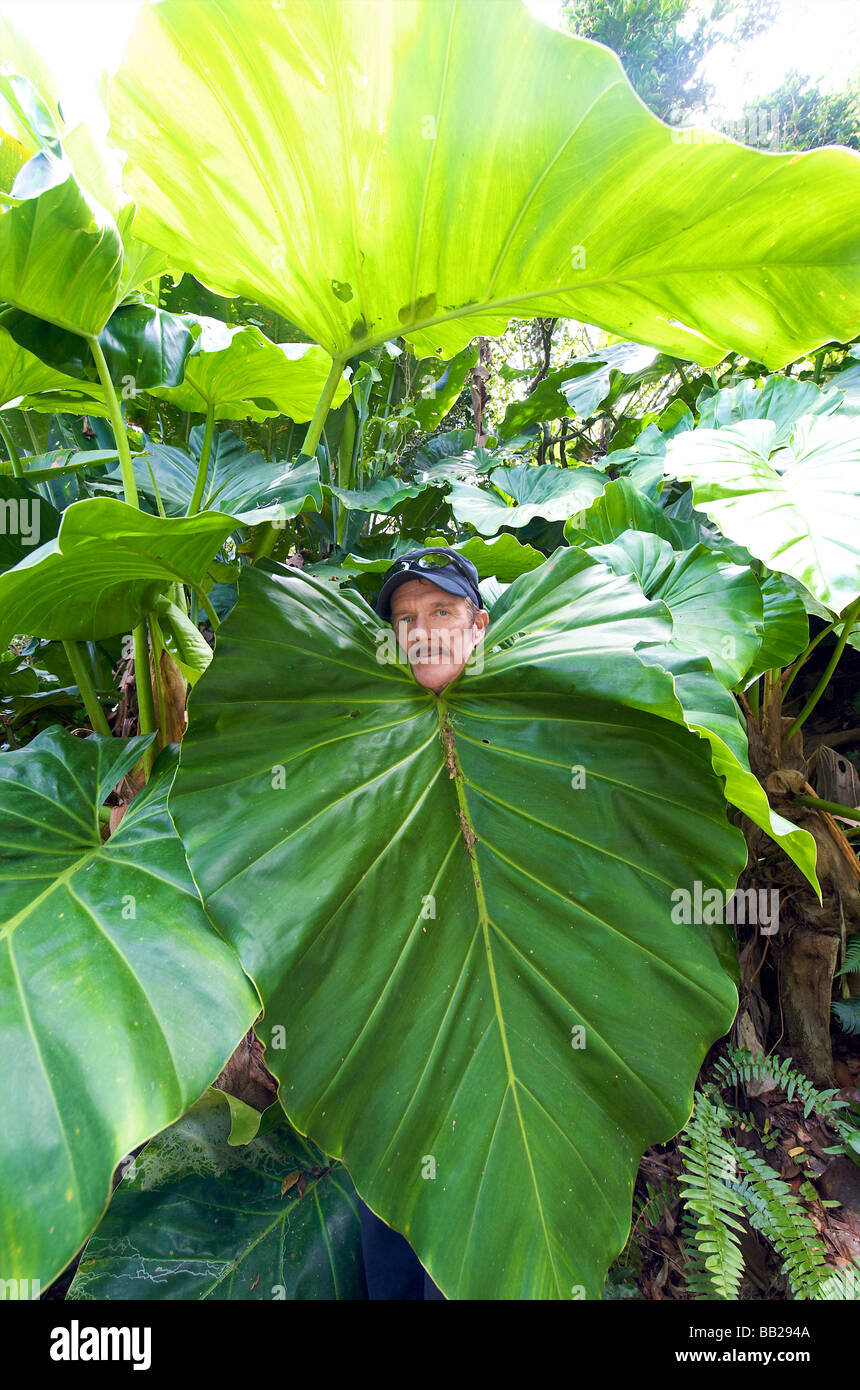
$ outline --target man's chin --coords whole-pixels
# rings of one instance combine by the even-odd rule
[[[434,662],[430,660],[413,660],[410,664],[413,675],[419,684],[437,693],[456,678],[462,671],[464,663],[455,664]]]

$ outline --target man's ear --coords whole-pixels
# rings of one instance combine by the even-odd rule
[[[481,641],[485,636],[489,621],[489,613],[486,609],[481,609],[476,612],[473,625],[479,629],[476,641]]]

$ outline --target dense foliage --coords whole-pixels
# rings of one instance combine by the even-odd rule
[[[723,1134],[737,1117],[715,1090],[694,1089],[706,1055],[751,1006],[745,948],[771,939],[788,961],[813,918],[823,952],[816,977],[786,997],[790,1048],[842,1158],[860,1163],[858,1133],[834,1084],[830,1004],[835,979],[845,1032],[857,1026],[851,941],[860,921],[860,868],[849,835],[858,801],[816,793],[802,732],[841,659],[860,644],[860,282],[856,215],[860,156],[844,148],[775,157],[723,142],[688,143],[646,112],[612,52],[542,26],[515,0],[464,3],[364,4],[169,0],[144,8],[110,92],[111,140],[128,158],[116,189],[86,128],[69,130],[24,45],[0,80],[0,431],[9,460],[0,473],[0,864],[3,1050],[10,1095],[0,1147],[0,1244],[6,1276],[48,1285],[88,1243],[70,1297],[363,1297],[356,1193],[403,1233],[447,1298],[598,1298],[644,1207],[633,1191],[642,1154],[683,1131],[690,1293],[737,1297],[743,1265],[731,1226],[745,1210],[779,1255],[810,1236],[807,1218],[755,1152]],[[372,607],[384,570],[406,549],[453,545],[476,563],[491,621],[482,657],[438,697],[416,683],[402,657],[380,660],[388,629]],[[543,362],[492,367],[511,393],[493,418],[489,343],[536,320]],[[786,1297],[848,1296],[818,1249],[787,1261]],[[223,1073],[252,1026],[265,1048],[264,1101]],[[764,884],[790,889],[792,918],[735,915],[739,882],[760,905]],[[549,369],[558,321],[588,322],[599,341]],[[170,1267],[174,1237],[190,1257]]]

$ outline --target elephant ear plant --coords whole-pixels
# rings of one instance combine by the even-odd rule
[[[808,835],[778,823],[750,772],[730,693],[755,643],[719,653],[717,677],[696,642],[696,604],[721,575],[684,536],[682,561],[655,544],[599,534],[600,556],[576,540],[550,556],[508,543],[484,661],[437,699],[381,654],[386,631],[360,595],[271,562],[278,516],[330,512],[347,557],[368,514],[413,505],[480,531],[479,554],[511,519],[555,525],[600,503],[610,480],[599,470],[491,469],[437,457],[435,475],[364,483],[355,414],[341,436],[347,467],[319,476],[319,447],[328,410],[368,387],[368,354],[394,339],[439,368],[516,317],[570,315],[623,335],[628,351],[598,358],[607,372],[576,397],[585,411],[636,370],[628,340],[708,366],[732,350],[776,368],[856,328],[860,305],[856,208],[860,158],[840,148],[780,157],[672,130],[646,111],[609,50],[542,26],[518,0],[476,0],[166,0],[140,7],[129,47],[109,90],[111,139],[127,155],[120,197],[22,72],[0,74],[0,88],[25,139],[2,141],[0,197],[0,343],[8,400],[57,392],[111,421],[118,471],[97,483],[112,496],[74,501],[31,555],[10,550],[0,584],[1,635],[63,640],[95,734],[86,740],[52,730],[0,759],[2,928],[4,1070],[26,1055],[0,1147],[2,1243],[11,1274],[52,1280],[100,1221],[118,1157],[170,1127],[178,1143],[211,1145],[213,1173],[233,1173],[216,1104],[200,1100],[262,1006],[266,1061],[280,1082],[278,1153],[312,1153],[323,1228],[307,1220],[300,1246],[319,1253],[337,1228],[331,1274],[312,1287],[354,1292],[355,1190],[408,1238],[447,1297],[595,1298],[629,1228],[632,1184],[642,1150],[685,1125],[702,1056],[734,1017],[736,964],[728,929],[673,922],[672,895],[699,882],[729,891],[746,861],[742,836],[726,821],[724,792],[776,835],[812,881]],[[148,303],[141,286],[170,266],[222,294],[248,296],[287,318],[312,345],[301,353]],[[116,639],[132,629],[140,737],[115,741],[75,642]],[[187,610],[229,536],[246,523],[257,531],[211,662]],[[120,388],[129,375],[134,389],[200,410],[190,454],[152,437],[132,459]],[[195,684],[178,773],[164,723],[156,732],[149,657],[170,636]],[[237,407],[257,418],[311,419],[297,459],[241,461],[214,421]],[[154,776],[108,839],[106,797],[135,763]],[[141,1224],[172,1208],[163,1139],[143,1166],[169,1195],[134,1207]],[[766,595],[732,574],[759,637]],[[261,1234],[277,1223],[277,1190],[261,1183]],[[17,502],[28,471],[3,425]],[[211,1258],[229,1272],[236,1264],[222,1241]]]
[[[170,807],[208,913],[238,952],[266,1007],[259,1030],[288,1115],[298,1130],[345,1163],[363,1197],[407,1238],[447,1297],[599,1298],[607,1264],[626,1239],[633,1181],[642,1150],[680,1129],[691,1111],[693,1082],[708,1045],[728,1028],[736,1007],[728,929],[673,924],[673,893],[700,880],[721,890],[733,885],[747,856],[741,835],[726,823],[722,793],[704,744],[687,731],[670,675],[637,655],[672,631],[666,608],[573,547],[515,581],[494,609],[483,670],[467,672],[438,698],[417,685],[407,667],[379,662],[391,633],[360,598],[288,570],[249,571],[237,606],[220,630],[217,657],[196,687]]]

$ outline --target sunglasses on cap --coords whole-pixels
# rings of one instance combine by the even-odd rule
[[[397,561],[386,572],[386,577],[402,571],[412,571],[419,572],[445,568],[452,565],[474,586],[474,569],[456,552],[439,547],[435,553]]]

